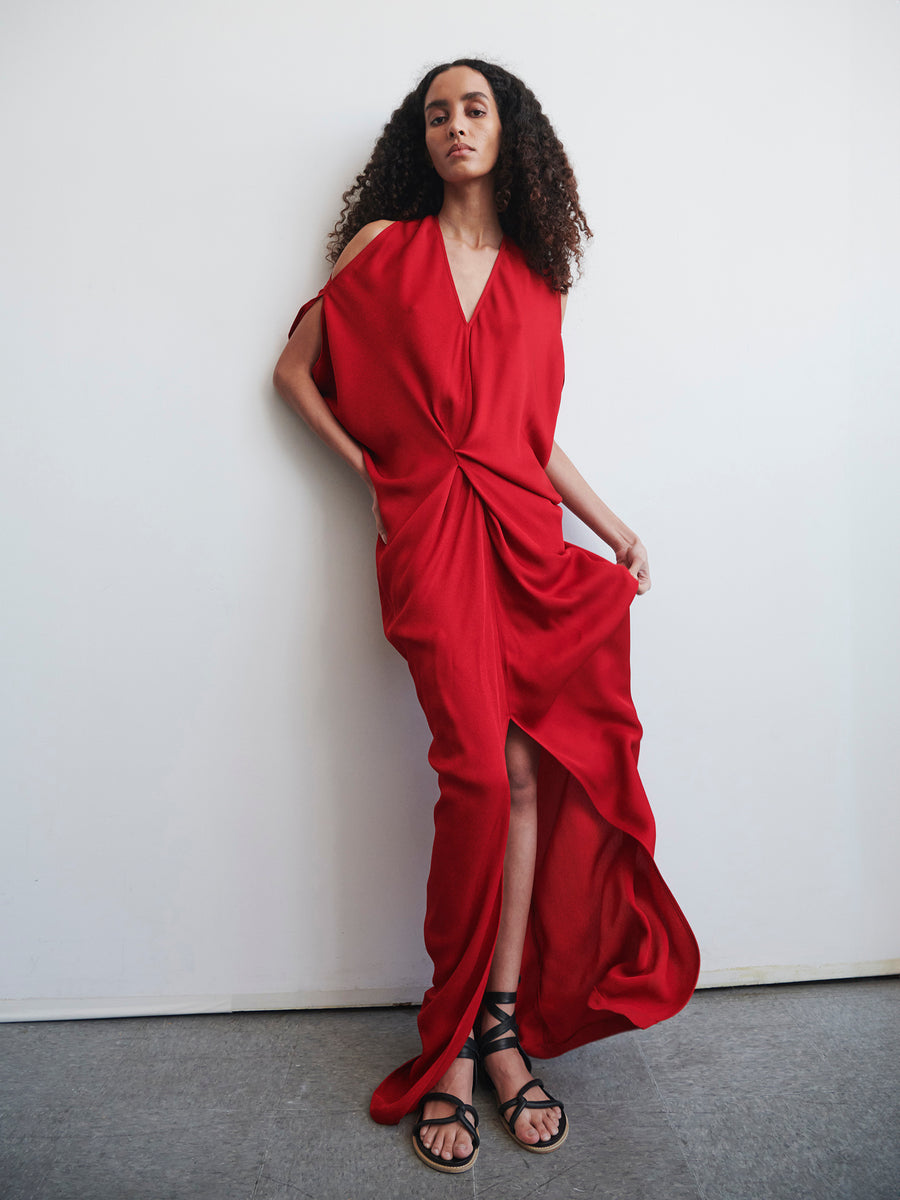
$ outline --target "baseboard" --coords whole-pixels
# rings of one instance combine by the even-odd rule
[[[900,959],[889,959],[876,962],[856,963],[757,966],[751,967],[737,967],[711,971],[701,971],[698,983],[700,989],[800,982],[810,982],[879,976],[890,976],[900,974]]]
[[[412,1005],[421,1003],[422,984],[410,984],[405,987],[388,989],[343,989],[223,995],[32,998],[0,1000],[0,1022],[38,1021],[270,1011]],[[900,958],[877,962],[844,964],[740,967],[701,972],[697,988],[704,989],[898,975],[900,971]]]
[[[379,1006],[418,1005],[421,1001],[424,988],[421,983],[402,988],[378,989],[343,989],[243,994],[103,997],[31,998],[0,1000],[0,1022],[110,1018],[310,1009],[355,1008]]]

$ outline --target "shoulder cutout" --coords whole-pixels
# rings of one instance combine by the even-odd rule
[[[566,293],[561,293],[561,323],[565,316],[568,297]]]
[[[354,236],[342,251],[331,273],[332,280],[380,233],[395,222],[388,220],[377,220],[364,225]]]

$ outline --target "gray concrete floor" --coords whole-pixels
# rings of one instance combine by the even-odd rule
[[[900,1196],[900,980],[891,978],[699,992],[679,1016],[650,1030],[621,1035],[535,1067],[567,1105],[572,1134],[560,1150],[544,1157],[524,1152],[501,1130],[487,1091],[476,1091],[483,1143],[475,1169],[458,1177],[438,1174],[418,1162],[410,1146],[411,1117],[396,1127],[377,1126],[366,1114],[371,1086],[417,1049],[414,1009],[378,1009],[0,1024],[0,1194],[4,1200],[424,1200],[434,1197],[569,1200],[898,1200]]]

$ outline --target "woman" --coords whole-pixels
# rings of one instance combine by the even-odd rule
[[[396,110],[346,201],[331,241],[332,275],[318,296],[301,308],[274,374],[282,396],[357,473],[369,489],[377,532],[376,563],[385,633],[407,661],[433,737],[429,757],[440,783],[424,930],[435,974],[419,1014],[422,1054],[394,1071],[373,1094],[371,1115],[387,1124],[420,1106],[412,1140],[418,1157],[439,1171],[467,1171],[479,1153],[478,1117],[471,1103],[476,1058],[494,1087],[506,1130],[528,1151],[554,1151],[569,1134],[564,1107],[533,1079],[525,1050],[548,1058],[592,1040],[662,1020],[681,1009],[694,989],[699,963],[693,934],[653,863],[654,822],[636,770],[641,729],[630,698],[628,608],[651,585],[646,552],[638,537],[598,498],[552,438],[564,375],[560,328],[573,265],[590,233],[564,151],[533,94],[505,69],[477,60],[461,60],[432,69]],[[560,500],[613,548],[615,563],[562,541]]]

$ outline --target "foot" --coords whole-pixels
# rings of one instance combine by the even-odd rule
[[[492,1081],[501,1104],[515,1097],[518,1091],[532,1076],[518,1050],[511,1048],[486,1054],[482,1060],[482,1065]],[[515,1123],[514,1132],[518,1139],[528,1145],[537,1145],[550,1141],[558,1132],[562,1115],[560,1107],[552,1106],[541,1109],[525,1109]],[[478,1027],[480,1036],[500,1023],[490,1012],[482,1011]],[[541,1087],[531,1087],[523,1094],[527,1100],[546,1100],[550,1098]],[[511,1014],[514,1010],[514,1004],[499,1004],[501,1011]]]
[[[434,1155],[450,1163],[454,1159],[465,1159],[473,1152],[472,1137],[457,1121],[449,1124],[423,1127],[420,1141]],[[473,1072],[474,1064],[471,1059],[455,1059],[447,1072],[437,1081],[432,1090],[446,1093],[459,1098],[464,1104],[471,1104],[473,1087]],[[454,1113],[454,1108],[444,1101],[429,1101],[424,1106],[422,1117],[426,1119],[446,1117]]]

